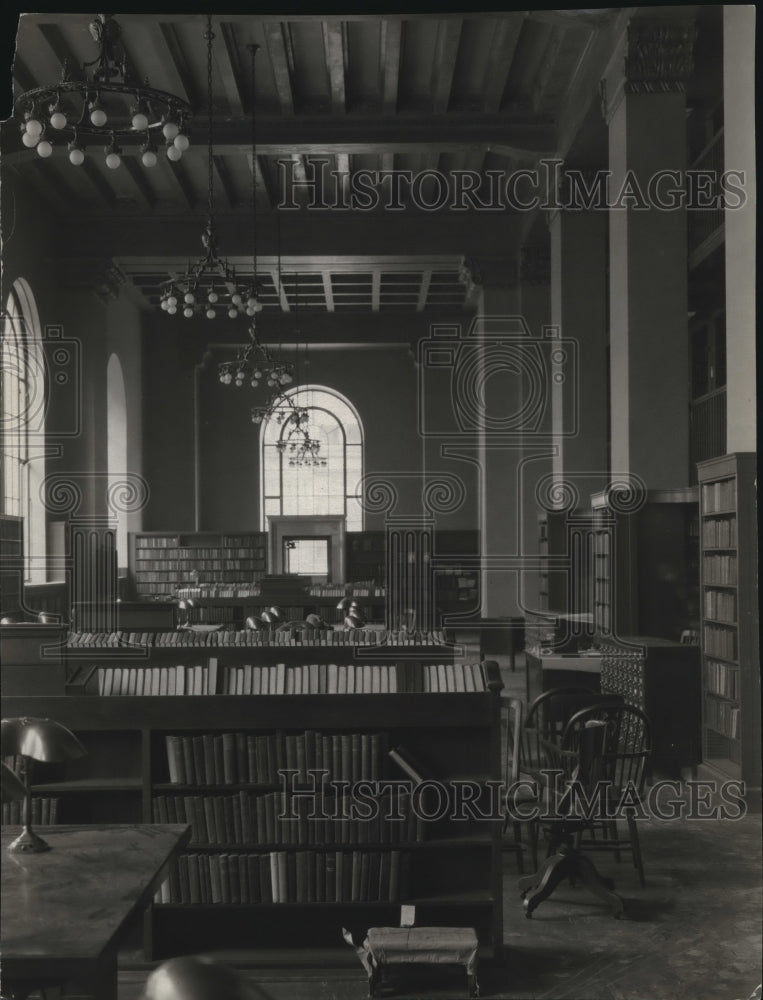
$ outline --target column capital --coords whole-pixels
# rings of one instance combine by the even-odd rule
[[[686,83],[693,71],[693,49],[696,36],[696,26],[692,20],[674,20],[651,17],[632,19],[617,44],[609,65],[600,84],[603,116],[608,124],[626,94],[681,93],[685,91]]]

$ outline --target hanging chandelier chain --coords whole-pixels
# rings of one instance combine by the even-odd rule
[[[251,55],[251,156],[251,174],[253,217],[252,237],[253,257],[253,279],[254,293],[257,294],[257,240],[258,236],[257,217],[257,174],[256,151],[256,77],[255,72],[256,56],[259,46],[252,43],[249,47]]]
[[[207,30],[205,36],[207,43],[207,100],[208,122],[208,216],[211,222],[213,217],[214,207],[213,162],[213,120],[212,97],[212,43],[214,36],[212,29],[212,19],[211,14],[207,14]]]

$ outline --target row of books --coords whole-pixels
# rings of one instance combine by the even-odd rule
[[[177,588],[177,598],[182,600],[209,599],[235,599],[259,597],[261,592],[260,584],[254,584],[250,586],[244,586],[228,584],[207,584],[203,585],[184,586]]]
[[[31,800],[31,820],[33,825],[37,826],[52,825],[58,823],[58,814],[59,796],[53,796],[43,797],[33,796]],[[22,821],[22,801],[15,800],[2,803],[2,825],[20,825]]]
[[[702,484],[702,509],[705,514],[710,514],[722,511],[733,510],[736,506],[736,479],[721,480],[711,483]]]
[[[705,655],[716,656],[731,660],[736,660],[736,649],[737,637],[734,629],[705,625],[703,635],[703,644]]]
[[[355,851],[319,852],[315,851],[254,853],[225,852],[217,854],[182,853],[154,898],[161,904],[247,904],[256,903],[397,902],[405,895],[410,871],[410,854],[398,851]]]
[[[722,662],[708,660],[705,665],[706,675],[706,687],[710,692],[735,700],[739,698],[739,669]]]
[[[741,712],[740,708],[729,703],[710,698],[705,698],[705,724],[725,736],[732,738],[739,738],[740,732]]]
[[[265,559],[265,550],[261,544],[253,542],[251,544],[241,545],[192,546],[182,545],[141,545],[136,547],[136,558],[142,562],[145,558],[155,558],[165,564],[169,561],[157,553],[149,557],[144,550],[149,549],[172,549],[171,558],[189,561],[223,558],[255,558],[261,561]]]
[[[335,664],[313,663],[315,664],[263,666],[255,665],[227,666],[223,669],[222,693],[247,695],[270,694],[360,694],[479,692],[486,690],[486,681],[481,664],[446,663],[442,664]]]
[[[423,822],[410,807],[410,795],[402,792],[393,799],[391,790],[379,794],[376,802],[366,798],[360,803],[336,795],[294,796],[281,792],[258,794],[242,790],[237,793],[225,795],[156,795],[152,805],[154,821],[160,823],[188,823],[192,829],[191,844],[198,846],[253,846],[276,845],[308,846],[338,844],[344,845],[413,843],[423,840]]]
[[[702,527],[702,542],[704,547],[734,547],[737,543],[737,528],[736,517],[727,517],[727,518],[708,520],[704,521]]]
[[[704,584],[737,585],[737,560],[736,555],[724,555],[715,554],[703,556],[703,580]]]
[[[732,623],[736,622],[736,594],[723,591],[706,590],[704,594],[704,607],[705,617]]]
[[[249,553],[250,557],[230,558],[196,558],[192,560],[176,559],[152,559],[144,558],[140,560],[137,569],[146,579],[151,580],[150,574],[156,572],[177,571],[186,573],[191,569],[201,571],[209,571],[246,570],[264,573],[265,567],[264,560],[255,558]]]
[[[108,648],[126,646],[188,647],[253,646],[258,647],[300,645],[341,646],[390,646],[415,647],[447,644],[443,630],[409,632],[376,628],[349,629],[340,631],[313,629],[303,626],[294,627],[280,631],[276,629],[253,629],[204,632],[185,629],[157,631],[68,632],[67,646],[71,648]]]
[[[212,786],[242,784],[274,785],[279,783],[279,772],[285,769],[296,771],[298,781],[308,781],[308,771],[325,770],[329,772],[328,780],[361,781],[381,779],[384,748],[384,734],[373,732],[330,734],[309,730],[302,733],[283,733],[258,734],[246,732],[207,733],[191,736],[166,734],[165,741],[170,784]]]
[[[215,658],[209,658],[207,663],[190,666],[178,665],[158,667],[124,666],[96,667],[97,693],[101,696],[171,696],[182,695],[186,696],[215,694],[217,687],[216,672],[217,662]]]

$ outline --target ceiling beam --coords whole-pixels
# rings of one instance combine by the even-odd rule
[[[272,212],[258,216],[258,253],[276,256],[278,244],[277,229],[280,217],[283,248],[301,255],[365,256],[376,254],[400,256],[401,246],[411,255],[454,254],[463,256],[465,248],[476,255],[481,251],[495,256],[504,245],[514,247],[519,224],[534,213],[479,212],[469,213],[448,211],[423,213],[411,210],[371,213],[364,212],[322,211],[318,213],[303,210],[295,212]],[[160,214],[117,216],[107,221],[97,212],[77,214],[77,245],[70,246],[70,229],[61,227],[62,253],[77,253],[80,243],[95,255],[145,258],[149,255],[185,258],[199,246],[200,222],[198,210],[169,216]],[[215,218],[219,244],[231,259],[239,254],[246,261],[251,256],[251,239],[238,213],[224,214],[218,212]]]
[[[544,96],[550,79],[556,66],[558,54],[563,42],[564,30],[555,26],[551,31],[532,89],[532,95],[531,99],[533,108],[538,111]]]
[[[380,311],[381,270],[380,268],[374,268],[372,271],[372,282],[371,299],[372,311],[376,313]]]
[[[79,61],[71,48],[65,38],[58,23],[39,23],[37,26],[39,31],[52,51],[54,55],[60,64],[68,63],[71,70],[75,70],[79,64]]]
[[[326,307],[328,312],[333,313],[335,309],[333,294],[333,289],[330,270],[325,268],[321,273],[323,283],[324,295],[326,302]]]
[[[286,313],[290,312],[290,306],[285,288],[282,281],[282,269],[276,265],[267,269],[270,274],[273,284],[278,294],[280,304],[282,312]]]
[[[221,78],[227,101],[230,115],[241,115],[250,112],[243,72],[239,62],[233,27],[229,22],[220,22],[217,26],[218,30],[214,32],[215,36],[213,40],[213,52],[216,62],[217,70]],[[250,66],[247,62],[247,71]]]
[[[526,12],[514,14],[513,19],[504,19],[496,20],[491,48],[485,65],[484,112],[490,114],[498,112],[501,104]]]
[[[246,156],[250,171],[255,170],[254,177],[257,209],[270,210],[274,204],[275,192],[271,192],[271,188],[268,180],[264,174],[258,156],[252,157],[251,153]]]
[[[145,169],[138,161],[136,157],[126,155],[122,155],[122,164],[140,195],[144,205],[150,209],[154,209],[156,204],[156,197],[152,188],[148,181]]]
[[[345,43],[343,27],[341,21],[332,19],[324,22],[323,27],[323,36],[325,56],[329,79],[332,114],[344,114],[346,110],[345,65]]]
[[[293,115],[294,109],[293,90],[286,43],[284,36],[285,27],[279,22],[273,22],[265,25],[265,32],[266,44],[272,67],[274,82],[282,115]]]
[[[116,202],[116,196],[111,186],[103,176],[93,162],[92,158],[86,157],[79,169],[84,173],[97,193],[102,203],[112,212]]]
[[[382,109],[384,115],[394,115],[397,109],[402,33],[402,22],[396,19],[386,18],[382,21],[380,35],[380,57]]]
[[[172,177],[176,187],[188,208],[192,210],[196,208],[197,200],[196,195],[185,168],[181,162],[175,162],[163,157],[159,159],[165,161],[169,168],[169,172]]]
[[[422,312],[425,307],[432,278],[433,270],[430,266],[423,271],[417,304],[417,312]]]
[[[20,94],[37,87],[37,82],[33,75],[17,52],[14,56],[13,60],[12,73],[14,81],[18,84],[18,94]]]
[[[462,25],[459,21],[443,20],[438,25],[431,85],[432,85],[432,110],[434,114],[439,115],[446,113],[448,109],[457,57]]]
[[[159,26],[166,47],[166,51],[185,92],[186,99],[196,113],[202,107],[202,98],[196,86],[191,68],[189,66],[179,38],[177,29],[174,23],[161,22]],[[203,100],[206,101],[206,94]]]
[[[217,155],[213,155],[213,161],[214,167],[226,197],[229,208],[235,209],[239,203],[239,201],[231,175],[224,157]]]

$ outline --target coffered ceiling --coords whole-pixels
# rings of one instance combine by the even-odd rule
[[[596,85],[624,12],[615,8],[456,15],[224,15],[213,18],[212,114],[215,218],[220,221],[220,252],[251,271],[252,229],[256,209],[265,305],[288,311],[298,295],[305,307],[327,311],[399,309],[421,311],[464,302],[458,262],[485,238],[518,247],[532,220],[507,209],[489,219],[421,208],[436,192],[431,179],[423,182],[418,200],[404,189],[399,209],[379,204],[364,213],[343,207],[362,172],[472,171],[481,178],[533,166],[542,155],[566,154],[596,94]],[[176,164],[161,154],[155,168],[143,168],[138,145],[125,145],[121,168],[108,170],[100,150],[91,150],[81,167],[70,165],[64,144],[45,160],[21,145],[18,121],[5,122],[1,133],[5,177],[24,177],[66,232],[74,219],[81,237],[65,253],[112,257],[144,305],[156,300],[158,283],[196,257],[207,204],[207,102],[205,14],[116,14],[126,55],[138,76],[187,100],[194,110],[190,148]],[[63,60],[80,65],[97,55],[86,14],[23,14],[20,19],[13,71],[14,95],[59,79]],[[251,45],[258,45],[252,89]],[[252,158],[252,113],[257,152]]]

